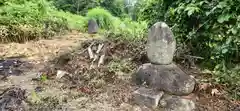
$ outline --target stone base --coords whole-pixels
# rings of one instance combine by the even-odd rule
[[[186,74],[178,67],[174,64],[173,63],[168,65],[156,65],[149,63],[146,64],[143,64],[137,71],[133,78],[137,84],[141,85],[141,84],[145,83],[150,87],[167,92],[174,95],[181,96],[190,94],[194,89],[195,85],[195,79]]]
[[[196,106],[194,102],[190,100],[181,98],[182,97],[170,95],[165,94],[162,99],[161,99],[159,104],[163,111],[194,111],[196,110]]]
[[[133,96],[134,102],[135,103],[139,105],[143,105],[148,107],[151,108],[156,108],[158,105],[159,101],[164,93],[161,91],[157,91],[152,89],[144,88],[146,87],[142,87],[137,90],[133,92]]]

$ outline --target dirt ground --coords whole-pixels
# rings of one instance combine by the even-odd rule
[[[10,76],[5,79],[0,81],[0,92],[4,92],[7,88],[16,87],[26,89],[27,97],[24,104],[26,108],[31,111],[99,111],[151,111],[151,109],[135,105],[131,100],[131,93],[138,87],[131,83],[131,76],[138,66],[147,62],[144,50],[144,45],[140,43],[136,44],[132,44],[127,42],[115,41],[104,42],[101,40],[92,40],[93,38],[86,34],[76,32],[72,32],[67,35],[56,37],[50,40],[29,41],[23,44],[16,43],[0,44],[0,57],[5,58],[13,57],[30,62],[32,67],[24,71],[24,73],[18,76]],[[240,110],[236,109],[239,105],[237,101],[233,101],[226,99],[225,94],[221,93],[225,90],[220,86],[214,85],[207,83],[200,82],[200,80],[205,79],[202,75],[207,75],[196,69],[185,69],[180,67],[186,72],[198,79],[199,83],[194,93],[184,98],[195,100],[200,111],[240,111]],[[94,63],[89,58],[87,51],[89,45],[93,45],[92,50],[96,50],[100,44],[104,44],[104,51],[99,52],[105,55],[104,64],[98,67],[96,60]],[[56,76],[57,72],[60,70],[70,73],[57,80]],[[34,80],[39,72],[42,74],[40,80]],[[95,41],[95,45],[91,44]]]

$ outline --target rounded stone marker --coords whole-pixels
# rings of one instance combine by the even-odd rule
[[[163,22],[156,22],[149,30],[148,36],[147,49],[147,55],[151,63],[161,65],[166,65],[172,63],[173,58],[176,47],[176,41],[175,41],[173,33],[167,24]]]
[[[88,21],[88,34],[96,34],[98,31],[98,27],[99,29],[97,22],[95,20],[91,19]]]

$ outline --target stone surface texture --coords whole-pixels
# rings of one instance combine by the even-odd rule
[[[161,91],[157,91],[153,89],[149,89],[144,87],[142,87],[140,88],[135,91],[134,90],[133,96],[134,102],[139,105],[143,105],[151,108],[155,108],[157,107],[159,102],[161,98],[164,93]]]
[[[195,81],[193,78],[186,74],[178,67],[173,63],[168,65],[155,65],[150,63],[146,63],[141,66],[140,67],[137,71],[135,77],[136,77],[135,81],[139,84],[147,83],[145,84],[147,85],[154,88],[165,91],[171,94],[182,96],[183,95],[187,95],[191,93],[194,89],[195,85]]]
[[[90,19],[88,22],[88,34],[96,34],[98,31],[98,27],[99,29],[97,22],[94,20]]]
[[[174,36],[171,30],[168,26],[168,25],[163,22],[156,22],[149,30],[148,36],[147,49],[147,55],[151,63],[158,64],[168,64],[172,63],[173,58],[175,50],[176,50],[176,42],[174,38]]]
[[[174,96],[165,94],[162,99],[161,99],[159,103],[162,108],[162,111],[194,111],[196,110],[196,106],[194,102],[190,100],[186,99],[184,99],[178,96]]]

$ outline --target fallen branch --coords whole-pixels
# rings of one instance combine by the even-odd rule
[[[103,48],[104,44],[99,44],[98,46],[98,50],[96,52],[97,54],[100,53],[101,49]]]
[[[94,62],[98,59],[98,55],[96,54],[95,53],[94,58],[92,62]]]
[[[88,50],[88,48],[85,49],[78,53],[76,54],[81,54]]]
[[[205,59],[202,57],[195,56],[187,55],[186,55],[184,56],[196,59]]]
[[[92,52],[91,46],[95,43],[93,43],[88,47],[88,51],[90,59],[93,59],[94,57],[93,50]]]
[[[104,64],[104,62],[105,56],[107,52],[107,46],[104,46],[102,53],[102,55],[101,55],[99,60],[98,63],[98,67],[101,67],[99,66]]]
[[[101,55],[98,63],[98,67],[100,67],[100,65],[104,64],[104,61],[105,55],[103,55],[105,54]]]

